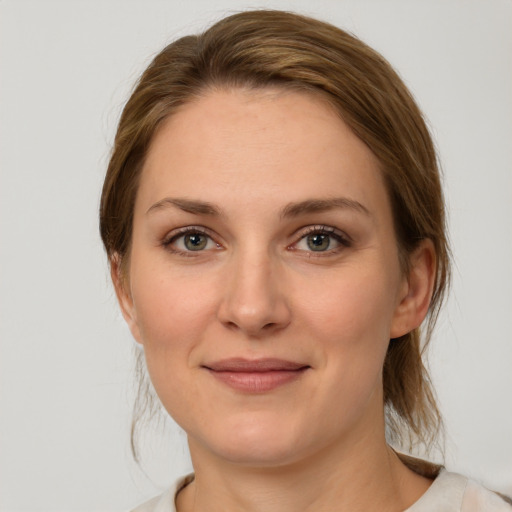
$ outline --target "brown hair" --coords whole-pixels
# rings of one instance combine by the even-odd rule
[[[324,22],[287,12],[259,10],[239,13],[221,20],[200,35],[184,37],[169,45],[157,55],[142,75],[122,113],[103,189],[100,210],[101,234],[110,262],[120,261],[121,269],[125,269],[130,250],[133,212],[139,177],[154,134],[162,122],[184,104],[213,87],[239,87],[250,88],[279,87],[321,94],[361,140],[365,142],[379,160],[392,206],[402,268],[407,271],[408,256],[422,239],[430,239],[435,247],[437,262],[436,276],[426,329],[421,340],[419,329],[391,341],[383,369],[384,397],[389,438],[404,445],[419,441],[428,447],[435,438],[441,422],[428,375],[422,360],[423,351],[429,341],[449,279],[449,252],[446,234],[444,204],[435,149],[421,112],[403,82],[385,59],[354,36]]]

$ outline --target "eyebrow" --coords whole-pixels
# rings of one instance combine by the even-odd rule
[[[281,215],[283,218],[294,217],[305,214],[324,212],[329,210],[341,208],[356,211],[371,216],[370,212],[364,205],[357,201],[343,197],[338,198],[320,199],[311,199],[295,203],[290,203],[283,208]]]
[[[192,200],[181,198],[173,198],[167,197],[154,204],[147,210],[146,214],[156,210],[158,210],[172,206],[176,207],[186,212],[198,215],[218,216],[222,215],[219,209],[210,203],[196,200]]]
[[[369,211],[364,205],[357,201],[348,198],[340,197],[341,198],[317,199],[310,199],[299,202],[289,203],[283,208],[280,214],[281,218],[289,218],[312,213],[317,213],[339,208],[353,210],[367,215],[371,215]],[[151,206],[146,213],[170,207],[175,207],[189,213],[197,215],[217,216],[221,216],[222,213],[220,209],[211,203],[197,200],[193,200],[182,198],[176,198],[166,197]]]

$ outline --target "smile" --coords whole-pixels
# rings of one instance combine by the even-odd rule
[[[240,358],[234,358],[207,364],[203,366],[213,377],[232,388],[238,391],[249,393],[262,393],[267,392],[294,381],[301,377],[310,366],[295,362],[277,359],[270,359],[248,360]]]

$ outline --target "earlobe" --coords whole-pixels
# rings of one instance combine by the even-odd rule
[[[397,338],[406,334],[419,327],[426,316],[429,308],[433,290],[436,271],[436,255],[434,245],[430,239],[424,239],[409,257],[409,273],[405,280],[403,289],[396,309],[391,328],[390,338]]]
[[[138,343],[142,344],[141,338],[132,297],[127,279],[123,274],[121,268],[121,260],[118,254],[114,254],[111,258],[110,263],[110,271],[112,280],[119,305],[123,316],[133,336]]]

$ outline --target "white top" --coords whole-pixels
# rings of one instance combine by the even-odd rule
[[[506,503],[500,496],[465,477],[442,469],[439,474],[425,494],[415,503],[404,512],[512,512],[512,505]],[[193,480],[193,474],[180,479],[169,489],[163,494],[152,499],[136,508],[131,512],[176,512],[175,499],[177,492]]]

